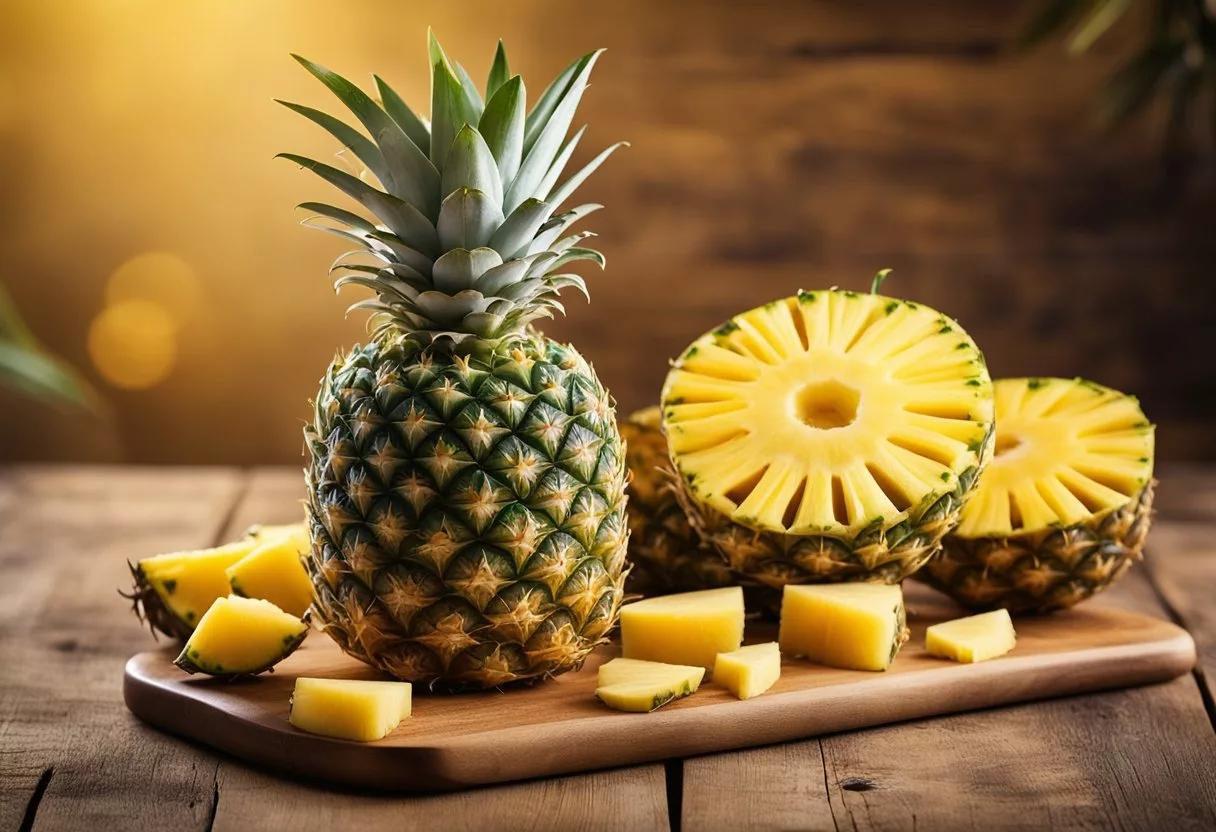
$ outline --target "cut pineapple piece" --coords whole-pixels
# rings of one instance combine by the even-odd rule
[[[257,540],[249,539],[214,548],[165,554],[144,559],[131,568],[135,586],[132,596],[137,614],[149,621],[155,629],[173,637],[188,638],[214,601],[230,592],[226,570],[258,547]]]
[[[932,655],[964,663],[978,662],[1004,655],[1013,649],[1016,643],[1016,635],[1008,610],[1000,609],[991,612],[954,620],[930,626],[926,633],[926,649]]]
[[[408,682],[325,679],[301,677],[296,680],[291,703],[289,722],[298,729],[317,735],[364,742],[380,739],[392,732],[412,712],[412,686]]]
[[[596,697],[613,709],[631,712],[650,712],[674,700],[696,692],[705,674],[705,668],[700,666],[687,666],[623,658],[618,658],[603,664],[599,670]]]
[[[260,541],[266,541],[228,569],[226,573],[233,593],[246,597],[266,599],[291,615],[302,617],[311,604],[313,596],[312,584],[300,557],[309,550],[309,534],[301,525],[294,527],[278,527],[287,530],[279,534],[256,537]]]
[[[623,606],[620,617],[622,654],[628,658],[668,663],[712,667],[718,653],[736,650],[742,642],[744,623],[744,597],[739,586],[670,595],[647,599]]]
[[[716,658],[713,673],[713,683],[723,686],[740,699],[750,699],[768,690],[780,678],[781,658],[778,642],[745,646],[733,652],[719,654]]]
[[[736,571],[770,586],[845,580],[898,581],[924,564],[956,519],[991,451],[993,414],[992,386],[982,355],[970,337],[954,321],[929,308],[907,301],[843,291],[807,292],[746,312],[694,342],[673,364],[662,393],[663,419],[673,462],[700,514],[691,519]]]
[[[289,524],[277,525],[255,525],[246,530],[245,535],[264,543],[278,538],[293,537],[304,540],[304,549],[308,548],[309,533],[304,522],[298,522]]]
[[[231,595],[216,600],[201,620],[174,663],[186,672],[222,676],[254,675],[270,669],[297,649],[307,634],[309,624],[284,612],[268,601]]]
[[[981,479],[976,495],[964,508],[960,524],[944,542],[944,549],[918,575],[972,609],[1008,608],[1017,611],[1045,612],[1073,605],[1112,584],[1140,555],[1151,520],[1154,429],[1134,398],[1081,379],[1021,378],[996,381],[996,455]]]
[[[904,603],[900,587],[875,584],[829,584],[825,585],[787,585],[784,590],[779,635],[780,648],[783,652],[833,667],[881,672],[888,668],[906,639]]]

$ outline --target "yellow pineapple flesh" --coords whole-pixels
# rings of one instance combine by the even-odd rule
[[[378,740],[392,732],[412,711],[412,686],[408,682],[348,680],[301,677],[296,680],[290,707],[290,723],[298,729],[317,735],[363,742]]]
[[[988,660],[1010,652],[1016,646],[1016,634],[1008,611],[1003,608],[993,611],[930,626],[926,632],[926,650],[932,655],[962,663],[971,663]]]
[[[771,642],[746,646],[731,652],[718,654],[713,671],[713,683],[724,687],[740,699],[749,699],[764,693],[779,679],[781,670],[781,655],[778,643]]]
[[[266,541],[225,571],[233,594],[268,600],[292,616],[301,617],[307,612],[313,600],[313,586],[301,559],[308,552],[309,544],[308,534],[302,525],[286,533],[256,538]]]
[[[215,600],[228,594],[230,590],[226,570],[252,552],[260,544],[251,538],[213,548],[164,554],[141,560],[131,568],[135,586],[132,594],[137,614],[148,620],[154,629],[182,639],[188,638]]]
[[[782,604],[779,641],[782,652],[832,667],[872,671],[886,671],[907,638],[905,607],[900,587],[877,584],[843,583],[826,585],[789,585],[785,587]]]
[[[624,658],[617,658],[600,666],[595,696],[611,708],[629,712],[650,712],[670,702],[696,692],[705,675],[705,668],[700,666],[688,666]]]
[[[742,642],[745,610],[742,588],[728,587],[649,598],[622,607],[620,618],[622,653],[627,658],[686,665],[713,666],[718,653],[737,650]]]
[[[309,626],[306,622],[284,612],[268,601],[231,595],[216,600],[207,611],[175,661],[176,665],[187,672],[229,677],[256,674],[270,669],[297,649],[307,634]]]

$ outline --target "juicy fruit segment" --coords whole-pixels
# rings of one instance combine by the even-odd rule
[[[620,423],[621,434],[626,443],[625,461],[631,476],[627,511],[630,533],[628,556],[632,566],[627,586],[628,591],[649,595],[722,587],[735,583],[729,567],[721,555],[702,541],[690,523],[677,494],[680,485],[670,462],[666,440],[662,432],[659,407],[651,407],[634,413]]]
[[[855,583],[823,585],[789,585],[784,588],[779,636],[781,651],[832,667],[873,671],[887,670],[907,637],[905,608],[900,586]]]
[[[1046,611],[1070,606],[1106,587],[1139,558],[1151,518],[1154,430],[1134,398],[1090,382],[1076,379],[1022,378],[996,381],[996,453],[955,531],[945,540],[943,552],[931,561],[922,574],[925,579],[972,609],[1004,607],[1017,611]]]
[[[735,651],[719,654],[716,658],[713,673],[713,683],[723,686],[740,699],[750,699],[767,691],[780,677],[781,659],[779,643],[771,642],[762,644],[745,646]]]
[[[696,692],[705,674],[705,668],[700,666],[686,666],[623,658],[618,658],[601,665],[595,695],[608,706],[618,710],[633,712],[650,712],[674,700]]]
[[[305,522],[277,525],[255,525],[246,530],[246,536],[251,537],[263,543],[282,538],[293,537],[304,542],[304,549],[307,549],[308,539],[308,532]]]
[[[991,451],[993,410],[991,382],[980,351],[957,323],[929,308],[906,301],[842,291],[803,292],[742,314],[694,342],[674,364],[663,389],[663,419],[675,465],[698,512],[691,517],[737,571],[776,588],[791,583],[868,579],[894,583],[921,566],[954,523]]]
[[[736,651],[742,642],[744,625],[744,599],[741,587],[728,587],[649,598],[622,607],[620,614],[622,653],[626,658],[668,663],[712,667],[718,653]]]
[[[403,719],[410,716],[412,709],[412,685],[407,682],[346,680],[302,677],[296,680],[291,702],[289,722],[301,730],[317,735],[364,742],[380,739],[393,731]]]
[[[149,621],[155,629],[178,638],[188,638],[216,599],[229,594],[229,587],[226,570],[254,550],[258,545],[255,540],[249,539],[209,549],[164,554],[140,560],[132,569],[135,588],[132,596],[135,600],[137,614]]]
[[[962,663],[973,663],[1001,656],[1013,649],[1016,643],[1016,634],[1008,610],[1001,609],[990,612],[929,626],[926,633],[926,649],[930,654]]]
[[[283,534],[256,538],[266,541],[225,571],[233,593],[241,596],[268,600],[284,611],[297,617],[302,617],[311,605],[313,594],[312,584],[300,558],[309,550],[308,533],[301,526]]]
[[[187,672],[223,676],[252,675],[268,670],[292,653],[301,644],[308,632],[308,623],[284,612],[268,601],[231,595],[215,600],[175,661],[176,665]]]

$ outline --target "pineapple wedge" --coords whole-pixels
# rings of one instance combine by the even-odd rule
[[[186,672],[230,677],[257,674],[270,669],[297,649],[308,633],[308,623],[284,612],[268,601],[231,595],[216,600],[207,611],[174,663]]]
[[[163,554],[141,560],[131,568],[134,585],[133,593],[127,596],[134,599],[136,614],[150,623],[153,628],[173,637],[187,639],[215,600],[228,594],[230,590],[226,570],[261,545],[253,538],[214,548]]]
[[[701,666],[687,666],[623,658],[618,658],[603,664],[599,670],[595,696],[611,708],[629,712],[650,712],[674,700],[696,692],[705,674],[705,668]]]
[[[1016,643],[1016,634],[1009,613],[1005,608],[930,626],[926,633],[926,649],[932,655],[962,663],[972,663],[998,657],[1011,651]]]
[[[275,539],[290,537],[302,538],[307,546],[309,534],[306,524],[302,522],[278,525],[263,525],[257,524],[250,527],[246,530],[245,535],[255,539],[261,543],[265,543]]]
[[[781,671],[781,657],[778,642],[750,645],[728,653],[720,653],[716,658],[713,673],[713,681],[727,689],[739,699],[750,699],[767,691],[779,679]]]
[[[627,658],[675,664],[696,665],[708,668],[714,665],[717,654],[737,650],[742,643],[744,623],[744,599],[741,587],[728,587],[649,598],[624,606],[620,615],[622,654]]]
[[[408,682],[343,680],[300,677],[296,681],[290,707],[289,722],[298,729],[317,735],[366,742],[380,739],[393,731],[403,719],[410,716],[412,709],[412,686]]]
[[[308,610],[313,598],[313,586],[301,560],[301,554],[307,552],[310,544],[307,530],[301,524],[297,527],[275,527],[289,531],[275,535],[259,535],[254,538],[265,542],[225,571],[232,593],[245,597],[266,599],[291,615],[302,617]]]
[[[900,587],[865,583],[842,583],[821,585],[788,585],[784,588],[779,635],[780,648],[783,652],[833,667],[873,671],[887,670],[906,638],[904,601]]]

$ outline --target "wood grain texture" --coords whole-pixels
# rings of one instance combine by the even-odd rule
[[[814,813],[810,828],[837,829],[1025,830],[1114,828],[1139,830],[1208,829],[1216,820],[1216,785],[1206,773],[1216,764],[1216,740],[1193,681],[1188,675],[1167,684],[917,722],[826,737],[821,740],[686,761],[683,811],[686,828],[767,830],[787,828],[800,811]],[[1112,590],[1081,608],[1134,611],[1160,616],[1165,614],[1143,573],[1137,568]],[[826,795],[829,817],[817,803]],[[768,788],[747,787],[760,782]]]

